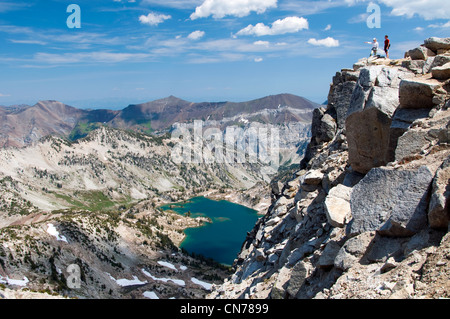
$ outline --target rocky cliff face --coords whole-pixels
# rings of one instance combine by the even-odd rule
[[[235,264],[235,274],[220,286],[216,286],[210,298],[427,298],[450,297],[449,209],[450,181],[450,109],[450,39],[429,38],[422,47],[411,50],[400,60],[370,59],[359,60],[352,69],[343,69],[333,78],[327,107],[314,110],[313,135],[300,171],[287,184],[277,183],[272,184],[272,204],[249,235]]]

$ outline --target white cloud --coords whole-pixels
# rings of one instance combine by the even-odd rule
[[[195,31],[190,34],[189,34],[187,38],[193,40],[198,40],[202,38],[203,36],[204,38],[205,32],[203,31],[196,30],[198,31]]]
[[[0,3],[0,12],[5,12],[22,9],[23,8],[32,5],[24,3],[23,4],[13,3],[16,1],[9,1],[11,2],[3,1],[1,2]]]
[[[13,43],[18,44],[31,44],[42,45],[46,45],[47,43],[43,41],[35,40],[18,40],[13,39],[9,40]]]
[[[324,30],[325,31],[327,31],[331,30],[332,27],[331,24],[328,24]]]
[[[309,0],[293,0],[287,1],[287,0],[280,3],[280,9],[287,11],[295,12],[300,15],[309,15],[321,13],[327,10],[338,7],[343,6],[348,6],[347,0],[332,0],[334,1],[326,0],[317,0],[313,1]]]
[[[155,26],[163,22],[172,18],[170,15],[159,14],[155,13],[150,13],[147,15],[142,15],[139,17],[139,21],[143,24],[147,24],[150,25]]]
[[[442,24],[434,24],[428,25],[428,28],[437,28],[442,29],[440,28],[445,29],[450,28],[450,21],[447,22]]]
[[[287,0],[280,4],[280,8],[283,10],[289,10],[301,15],[307,15],[320,13],[333,8],[347,6],[352,6],[364,3],[374,2],[375,3],[383,4],[391,9],[390,14],[396,16],[405,16],[411,19],[415,14],[427,20],[438,19],[447,19],[450,15],[450,1],[446,0],[318,0],[314,1],[300,0]]]
[[[378,0],[382,3],[392,8],[391,14],[397,16],[408,16],[406,17],[411,18],[416,14],[422,17],[427,20],[436,19],[444,19],[450,17],[450,2],[447,0],[411,0],[407,1],[401,0]]]
[[[263,58],[257,57],[259,58],[256,58],[255,57],[254,62],[258,63],[263,61]]]
[[[33,62],[38,63],[43,63],[57,65],[62,64],[85,63],[117,63],[127,61],[141,61],[150,56],[147,54],[117,53],[114,53],[102,51],[96,51],[98,52],[74,53],[55,54],[45,53],[35,53]]]
[[[369,16],[369,14],[367,13],[363,13],[361,14],[360,14],[351,18],[347,21],[349,24],[366,23]]]
[[[251,12],[255,12],[259,14],[264,13],[268,9],[277,7],[277,0],[205,0],[201,5],[196,8],[195,12],[190,15],[191,19],[194,20],[200,18],[205,18],[211,16],[217,19],[222,18],[226,16],[232,16],[241,17],[248,16]]]
[[[253,43],[254,45],[261,46],[269,47],[270,43],[271,42],[265,41],[257,41]]]
[[[450,2],[447,0],[407,0],[409,1],[401,0],[378,0],[378,3],[382,3],[388,7],[392,8],[391,15],[398,16],[405,16],[411,18],[416,15],[417,15],[427,20],[438,19],[447,19],[450,15]],[[354,5],[358,3],[368,2],[372,0],[344,0],[349,5]]]
[[[4,94],[0,93],[0,97],[9,97],[12,96],[8,94]]]
[[[337,47],[339,46],[339,41],[334,39],[330,37],[327,38],[318,40],[314,38],[308,40],[308,43],[315,46],[335,47]]]
[[[278,20],[273,23],[271,27],[267,26],[263,23],[259,23],[254,26],[250,25],[243,29],[239,31],[236,35],[251,35],[258,36],[275,35],[279,35],[289,33],[295,33],[303,29],[308,29],[309,25],[307,19],[303,18],[295,17],[286,17],[288,18]]]

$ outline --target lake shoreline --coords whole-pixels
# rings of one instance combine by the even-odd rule
[[[248,232],[252,230],[260,216],[257,211],[242,205],[238,204],[222,199],[213,199],[203,196],[198,196],[187,200],[176,203],[166,204],[158,207],[160,210],[176,212],[178,215],[204,221],[199,227],[191,227],[184,230],[185,237],[178,247],[184,249],[191,253],[199,254],[212,259],[224,265],[232,265],[240,250],[244,242]]]

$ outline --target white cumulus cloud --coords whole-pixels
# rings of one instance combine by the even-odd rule
[[[427,20],[440,19],[447,19],[450,15],[450,1],[446,0],[407,0],[409,1],[401,0],[378,0],[378,2],[383,4],[388,7],[392,8],[391,15],[398,16],[405,16],[411,18],[416,15],[420,16]],[[373,0],[344,0],[349,5],[354,5],[360,2],[368,2]]]
[[[406,16],[409,18],[413,17],[416,14],[423,17],[427,20],[438,19],[444,19],[450,17],[450,3],[448,0],[444,1],[440,0],[411,0],[407,1],[401,0],[379,0],[387,6],[392,7],[392,11],[391,14],[397,16]]]
[[[194,20],[200,18],[205,18],[211,16],[215,18],[222,18],[226,16],[232,16],[241,17],[248,16],[251,12],[255,12],[259,14],[264,13],[268,9],[277,7],[277,0],[205,0],[201,5],[196,8],[195,12],[190,15],[191,19]]]
[[[155,13],[150,13],[147,15],[142,15],[139,17],[139,21],[143,24],[147,24],[150,25],[155,26],[163,22],[172,18],[170,15],[159,14]]]
[[[239,31],[236,35],[251,35],[258,36],[275,35],[279,35],[289,33],[295,33],[303,29],[309,29],[309,24],[306,18],[300,17],[286,17],[288,18],[278,20],[273,23],[271,27],[261,23],[254,25],[250,25],[243,29]]]
[[[450,28],[450,21],[448,21],[448,22],[440,24],[432,24],[428,25],[428,28],[439,28],[446,29]]]
[[[310,44],[316,46],[334,47],[338,47],[339,45],[339,41],[330,37],[327,38],[318,40],[314,38],[309,39],[308,42]]]
[[[202,31],[196,30],[198,31],[195,31],[188,35],[188,39],[194,40],[198,40],[202,38],[203,36],[204,38],[205,33],[206,32]]]

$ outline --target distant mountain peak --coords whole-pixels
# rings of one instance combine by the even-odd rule
[[[290,94],[285,93],[264,97],[256,100],[245,102],[209,102],[195,103],[187,101],[173,95],[157,100],[141,104],[131,105],[120,111],[100,110],[85,110],[76,108],[55,100],[43,100],[38,102],[33,106],[0,109],[0,138],[0,146],[24,146],[37,139],[50,134],[55,134],[63,136],[85,136],[89,131],[98,127],[98,123],[121,129],[127,129],[150,134],[150,133],[169,129],[174,123],[185,123],[195,120],[205,120],[224,121],[231,124],[238,116],[244,116],[250,120],[262,123],[279,124],[294,122],[310,123],[313,109],[320,106],[304,98]],[[280,106],[289,107],[281,110]]]

